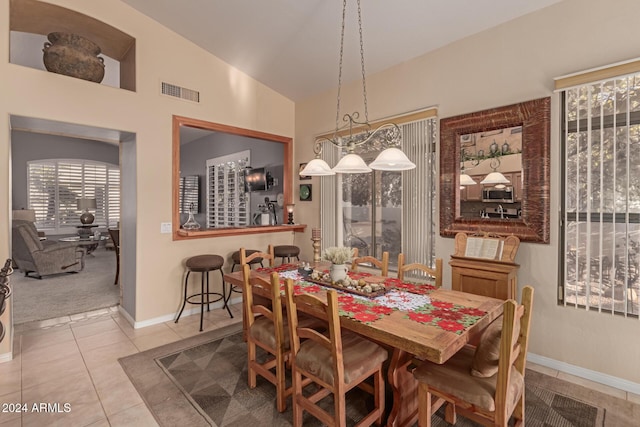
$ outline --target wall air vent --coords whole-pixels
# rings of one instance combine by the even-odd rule
[[[161,90],[162,94],[190,101],[199,103],[200,95],[198,91],[193,90],[185,88],[175,85],[164,82],[162,82]]]

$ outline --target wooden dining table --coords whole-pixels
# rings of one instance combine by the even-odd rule
[[[417,382],[407,367],[415,358],[441,364],[445,362],[489,325],[496,318],[501,315],[504,301],[488,297],[440,288],[431,287],[425,294],[437,307],[454,307],[462,312],[476,314],[466,321],[463,329],[459,326],[448,328],[450,324],[429,322],[429,313],[413,312],[409,309],[398,308],[391,310],[373,309],[386,313],[373,320],[357,316],[360,320],[341,312],[341,327],[359,334],[383,345],[392,350],[392,354],[386,380],[393,393],[393,404],[387,420],[387,426],[409,426],[415,423],[418,411]],[[384,283],[390,287],[397,285],[400,293],[414,284],[368,274],[364,279],[373,283]],[[241,270],[223,275],[225,281],[241,287],[243,279]],[[262,268],[251,271],[251,277],[267,277],[274,269]],[[284,277],[289,270],[297,269],[295,265],[274,268]],[[322,270],[329,266],[325,263],[316,263],[313,269]],[[317,296],[326,296],[326,292],[319,292]],[[311,315],[322,317],[320,313],[310,313]]]

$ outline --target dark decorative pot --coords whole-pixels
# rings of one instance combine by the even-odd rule
[[[43,52],[43,59],[45,67],[48,71],[99,83],[103,80],[105,72],[103,58],[97,56],[101,51],[100,47],[93,42],[79,35],[69,33],[53,32],[47,35],[49,42],[45,42]]]

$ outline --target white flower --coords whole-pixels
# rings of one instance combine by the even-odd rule
[[[344,264],[350,262],[354,255],[354,249],[347,247],[329,247],[324,250],[322,254],[322,259],[332,262],[334,264]]]

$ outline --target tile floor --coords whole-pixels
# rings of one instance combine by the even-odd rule
[[[84,314],[17,326],[14,339],[15,351],[13,361],[0,364],[0,427],[39,426],[156,426],[157,424],[118,363],[119,358],[198,334],[199,316],[182,317],[177,325],[172,321],[136,330],[114,308]],[[639,404],[640,396],[534,364],[529,362],[528,367],[542,373],[585,386]],[[233,320],[220,308],[205,314],[204,330],[210,330],[241,321],[240,304],[232,305]],[[16,412],[16,404],[27,405],[26,412]],[[48,408],[39,405],[49,404]]]
[[[16,326],[14,338],[14,360],[0,364],[0,427],[17,426],[156,426],[157,424],[116,359],[182,339],[199,333],[199,315],[182,317],[177,325],[173,321],[135,330],[114,308],[41,322],[35,322]],[[204,330],[213,330],[241,320],[240,304],[231,306],[235,318],[230,319],[225,309],[216,309],[205,313]],[[18,408],[27,411],[17,412]]]

